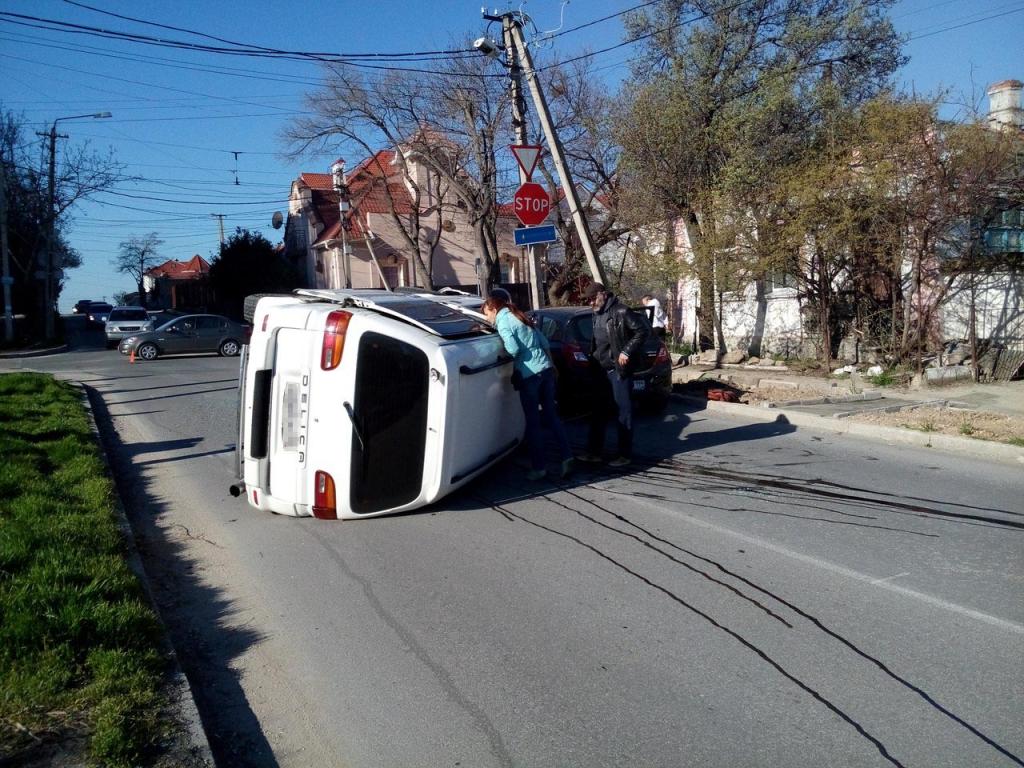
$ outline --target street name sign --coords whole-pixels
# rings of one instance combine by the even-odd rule
[[[516,246],[526,246],[535,244],[557,242],[557,237],[555,225],[547,225],[545,226],[540,226],[521,228],[514,230],[514,235]]]
[[[522,224],[528,227],[539,225],[547,218],[550,210],[550,198],[546,190],[539,184],[531,182],[525,182],[514,192],[513,201],[515,214]]]

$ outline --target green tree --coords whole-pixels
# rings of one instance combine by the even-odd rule
[[[721,320],[714,308],[715,283],[750,267],[737,268],[737,251],[718,230],[731,218],[737,222],[749,213],[728,208],[739,199],[772,200],[770,189],[777,175],[800,157],[835,110],[847,110],[879,92],[902,62],[899,40],[885,14],[893,0],[758,0],[754,2],[666,0],[632,17],[628,25],[631,35],[645,40],[645,50],[626,89],[618,133],[623,145],[622,173],[629,178],[633,209],[642,216],[675,219],[683,222],[693,253],[693,265],[701,284],[702,346],[710,346],[713,327],[719,349],[724,349]],[[769,206],[760,217],[763,226],[773,220]]]
[[[222,313],[236,319],[242,318],[245,297],[252,294],[289,292],[299,286],[299,278],[294,268],[286,262],[271,243],[260,233],[238,228],[221,247],[220,251],[211,264],[209,278],[216,305]]]

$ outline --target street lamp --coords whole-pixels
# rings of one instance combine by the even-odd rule
[[[47,244],[44,267],[44,300],[45,332],[46,338],[52,338],[54,334],[54,306],[56,298],[53,283],[53,254],[55,219],[55,151],[57,136],[57,122],[88,118],[99,119],[113,117],[109,111],[101,112],[55,118],[48,134],[49,140],[48,208]]]

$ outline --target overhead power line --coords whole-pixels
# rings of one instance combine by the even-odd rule
[[[11,23],[33,27],[135,42],[164,47],[220,54],[269,58],[316,60],[340,63],[366,61],[446,60],[456,56],[479,56],[475,49],[462,49],[391,53],[362,53],[348,54],[333,52],[293,51],[223,40],[195,31],[172,28],[196,36],[220,40],[227,45],[216,46],[176,39],[158,37],[80,24],[30,15],[0,11],[0,16]],[[141,23],[170,28],[149,22],[139,21]]]

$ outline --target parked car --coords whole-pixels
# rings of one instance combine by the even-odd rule
[[[593,335],[593,312],[588,306],[549,307],[527,313],[548,339],[559,376],[558,397],[562,411],[573,412],[586,411],[592,407],[596,378],[603,374],[589,356],[589,352]],[[632,395],[639,405],[655,410],[663,410],[671,393],[671,360],[667,349],[662,340],[652,335],[642,348],[643,360],[635,364]]]
[[[90,302],[87,312],[87,319],[89,323],[97,325],[104,325],[108,318],[109,313],[114,308],[111,304],[103,302]]]
[[[110,310],[106,322],[105,331],[108,349],[117,346],[121,340],[127,336],[154,330],[155,324],[145,308],[136,306],[118,306]]]
[[[73,307],[72,312],[75,314],[87,314],[90,306],[95,302],[92,300],[84,299],[76,302]]]
[[[245,496],[252,507],[281,514],[332,519],[359,519],[414,509],[433,502],[473,479],[513,450],[523,438],[524,415],[510,381],[512,365],[498,334],[475,313],[453,304],[411,294],[363,290],[298,290],[294,296],[263,296],[255,307],[253,336],[241,362],[239,435],[237,441],[239,481],[230,492]]]
[[[153,360],[160,356],[171,354],[217,353],[223,356],[233,356],[239,354],[243,344],[247,344],[253,328],[219,315],[201,314],[180,316],[151,331],[132,334],[122,339],[118,348],[122,354],[132,354],[144,360]]]

